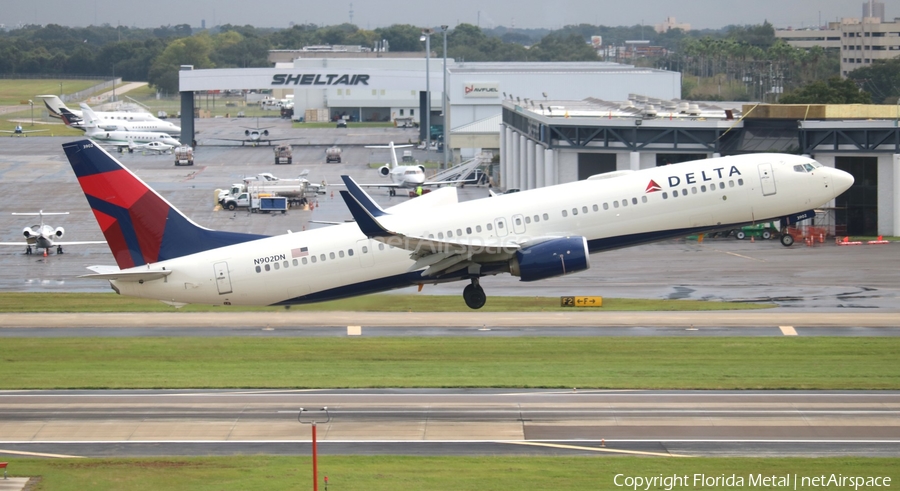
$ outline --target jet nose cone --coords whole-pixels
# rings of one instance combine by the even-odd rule
[[[836,169],[832,169],[832,178],[835,197],[839,196],[850,188],[854,182],[854,177],[850,174],[844,171]]]

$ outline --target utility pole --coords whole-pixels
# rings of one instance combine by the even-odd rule
[[[443,78],[442,101],[443,123],[442,136],[443,134],[443,163],[441,170],[447,169],[449,156],[447,151],[450,149],[449,145],[448,120],[449,122],[447,83],[447,35],[448,25],[441,25],[443,36]]]

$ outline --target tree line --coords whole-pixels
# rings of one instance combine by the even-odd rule
[[[33,25],[0,33],[0,74],[27,74],[117,76],[126,80],[147,81],[159,90],[171,93],[178,92],[178,66],[188,64],[201,68],[267,67],[270,49],[296,49],[311,45],[358,45],[370,47],[385,40],[392,52],[415,52],[424,50],[420,27],[400,24],[369,30],[345,23],[333,26],[302,24],[283,29],[228,25],[206,30],[196,30],[185,24],[152,28],[134,28],[108,25],[73,28],[51,24],[44,26]],[[447,56],[460,61],[595,61],[600,59],[589,43],[591,36],[600,35],[607,45],[621,45],[628,40],[644,39],[665,49],[660,55],[633,61],[640,65],[679,71],[700,81],[712,79],[746,88],[730,95],[732,99],[765,100],[775,94],[789,94],[814,83],[824,83],[839,73],[838,55],[816,48],[808,50],[795,49],[775,38],[773,26],[765,23],[757,26],[729,26],[720,30],[683,31],[677,28],[659,34],[648,26],[607,27],[586,24],[567,26],[555,30],[533,29],[482,28],[469,24],[460,24],[449,30]],[[900,96],[896,65],[881,69],[876,66],[853,71],[850,78],[879,102]],[[699,90],[698,83],[686,79],[684,97],[716,98]],[[432,51],[442,57],[441,32],[432,36]]]

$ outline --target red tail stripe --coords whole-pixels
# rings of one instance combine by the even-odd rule
[[[124,169],[90,175],[78,178],[85,194],[92,196],[124,208],[128,209],[148,191],[147,187]]]

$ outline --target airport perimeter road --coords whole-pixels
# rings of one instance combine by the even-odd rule
[[[239,391],[14,391],[0,393],[0,455],[22,452],[91,456],[170,455],[206,455],[248,453],[301,454],[309,453],[309,427],[297,421],[299,407],[310,409],[310,417],[325,420],[318,410],[326,406],[332,421],[318,424],[318,438],[322,454],[386,454],[455,455],[504,454],[598,455],[813,456],[835,455],[900,456],[900,392],[841,392],[488,390],[245,390]]]

